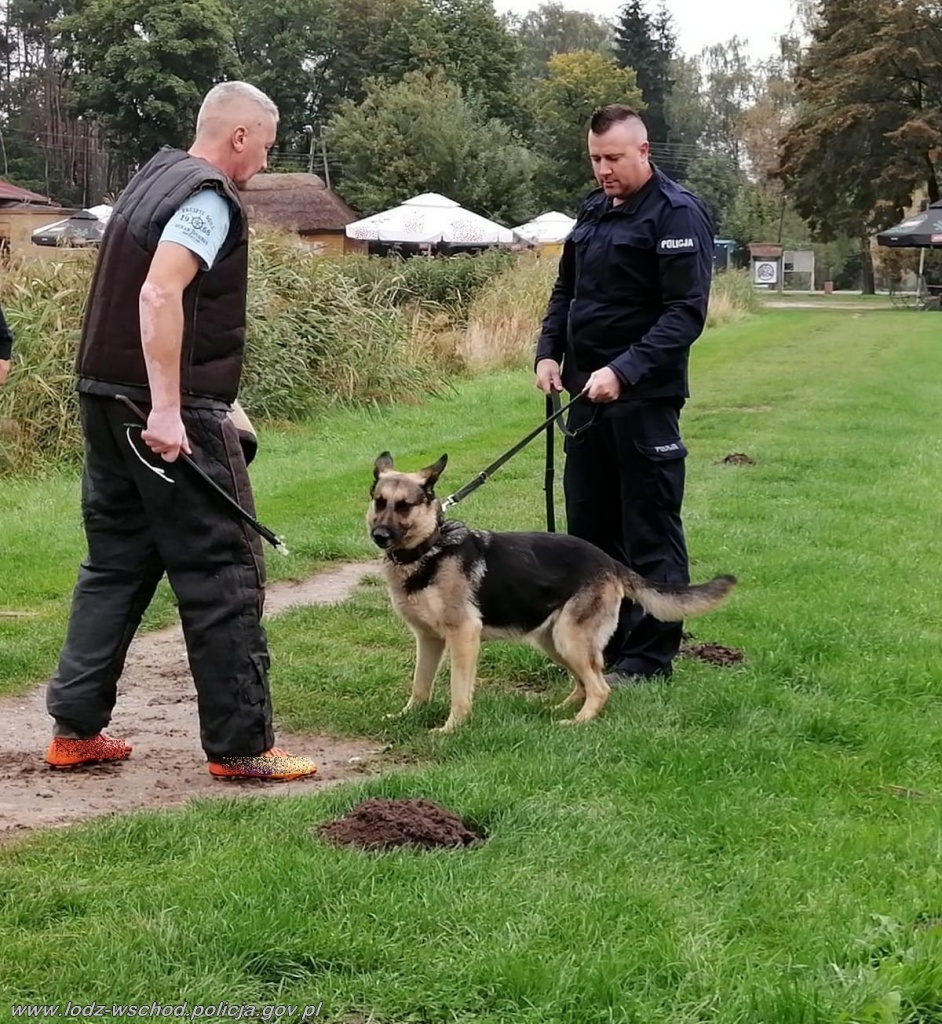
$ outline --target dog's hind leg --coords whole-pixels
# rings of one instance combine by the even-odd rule
[[[584,697],[584,703],[574,718],[563,720],[559,724],[566,725],[586,722],[596,717],[605,705],[609,697],[610,688],[602,672],[601,656],[593,657],[580,642],[579,648],[569,650],[569,670],[576,681],[573,691],[558,707],[562,708],[577,703]]]
[[[558,617],[554,615],[550,623],[531,634],[530,641],[535,647],[546,655],[549,659],[572,675],[571,669],[566,661],[557,650],[553,638],[553,633]],[[559,710],[576,703],[582,703],[585,698],[585,690],[579,679],[574,676],[574,687],[570,694],[560,703],[552,706],[552,710]]]
[[[399,714],[406,714],[414,708],[429,701],[434,681],[442,659],[446,643],[441,637],[425,631],[415,630],[416,644],[416,661],[410,698]]]
[[[448,633],[447,640],[451,663],[451,703],[449,717],[443,726],[432,731],[446,733],[454,731],[469,715],[471,711],[481,637],[481,625],[480,620],[466,620],[456,629]]]
[[[558,653],[575,680],[574,690],[559,707],[575,703],[584,696],[583,706],[573,718],[559,724],[583,723],[596,717],[605,705],[611,692],[603,674],[603,647],[611,633],[609,602],[599,602],[590,595],[579,595],[563,608],[553,634],[553,643]]]
[[[573,689],[563,701],[553,706],[553,710],[560,710],[575,704],[581,704],[585,699],[586,695],[584,687],[579,676],[574,673],[572,668],[564,657],[557,650],[551,633],[547,633],[535,638],[535,643],[550,659],[563,668],[573,677],[574,683]]]

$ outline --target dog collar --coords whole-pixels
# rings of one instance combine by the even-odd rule
[[[390,560],[399,565],[405,565],[412,564],[419,561],[425,557],[438,547],[438,534],[436,533],[433,537],[414,548],[398,552],[391,551],[387,553]]]

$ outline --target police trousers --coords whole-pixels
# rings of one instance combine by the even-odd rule
[[[568,533],[589,541],[650,581],[683,584],[689,583],[689,564],[681,513],[684,490],[686,449],[680,436],[679,421],[683,398],[665,398],[600,404],[579,401],[569,412],[568,428],[578,434],[565,440],[564,487]],[[607,667],[620,673],[648,676],[669,676],[682,639],[682,623],[663,623],[644,613],[640,606],[626,600],[622,607],[619,624],[605,652]]]
[[[195,684],[202,746],[209,757],[258,755],[274,744],[268,675],[269,659],[266,634],[261,624],[265,579],[264,557],[259,537],[230,513],[221,501],[181,460],[167,464],[141,441],[141,425],[117,400],[82,394],[79,401],[86,450],[82,486],[82,513],[88,548],[74,591],[67,635],[56,672],[47,689],[46,703],[60,736],[91,737],[109,724],[129,645],[164,573],[177,599],[189,662]],[[237,430],[223,410],[183,409],[183,419],[195,462],[254,515],[251,487]],[[149,682],[155,694],[161,693],[162,679],[157,675]]]

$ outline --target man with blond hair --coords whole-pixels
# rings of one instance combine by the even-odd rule
[[[231,414],[241,379],[246,322],[248,224],[239,192],[264,167],[277,135],[278,109],[264,93],[245,82],[225,82],[209,90],[199,112],[195,141],[188,151],[163,148],[134,175],[114,208],[102,242],[86,308],[76,368],[85,451],[82,508],[89,553],[79,571],[65,644],[47,694],[47,709],[56,722],[46,761],[56,769],[127,758],[131,745],[102,731],[110,721],[129,644],[164,572],[176,596],[197,696],[202,745],[213,777],[286,781],[316,773],[314,762],[275,748],[268,677],[269,657],[262,617],[265,577],[260,538],[228,513],[178,456],[186,452],[220,486],[251,511],[253,507],[245,456]],[[128,396],[146,411],[147,425],[136,423],[115,396]]]

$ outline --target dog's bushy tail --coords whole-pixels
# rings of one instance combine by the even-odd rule
[[[641,605],[648,614],[661,621],[677,621],[704,614],[717,608],[723,604],[738,581],[733,575],[719,575],[705,584],[683,585],[650,582],[631,570],[624,567],[622,574],[622,580],[625,586],[625,597]]]

